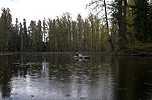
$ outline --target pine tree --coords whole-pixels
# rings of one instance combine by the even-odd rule
[[[35,52],[33,51],[37,51],[37,40],[36,27],[36,22],[35,21],[31,21],[30,24],[30,29],[29,34],[31,42],[32,43],[30,43],[32,47],[32,51]]]
[[[84,52],[88,51],[89,47],[88,41],[89,42],[90,41],[88,37],[90,36],[88,35],[90,31],[90,29],[89,20],[87,19],[85,19],[83,26],[84,30],[83,37],[84,37],[83,42],[83,51],[86,51]]]
[[[21,42],[21,46],[20,50],[21,52],[24,51],[24,35],[22,25],[22,23],[20,23],[20,29],[19,27],[20,32],[21,40],[20,44]]]
[[[48,24],[48,29],[49,27],[48,31],[48,35],[49,41],[47,46],[47,50],[53,52],[53,38],[54,40],[53,35],[53,23],[52,19],[49,19]]]
[[[20,40],[19,35],[19,30],[18,19],[16,18],[15,28],[14,32],[15,30],[14,39],[14,51],[19,51],[20,47],[19,49],[20,45],[19,47],[20,43],[19,45],[20,41],[18,40]]]
[[[83,51],[83,36],[82,38],[83,32],[83,24],[84,22],[81,15],[79,14],[78,13],[77,19],[78,33],[77,41],[78,49],[79,51]]]
[[[72,48],[73,51],[78,51],[77,46],[78,48],[77,41],[77,22],[76,21],[72,21],[72,46],[73,50]]]
[[[11,39],[12,25],[12,17],[10,13],[10,9],[8,7],[7,9],[3,8],[2,10],[2,14],[0,20],[1,25],[0,23],[1,26],[0,28],[1,28],[0,38],[0,42],[1,46],[0,45],[1,51],[5,51],[3,52],[8,51],[9,51],[9,42],[12,42],[10,41]]]
[[[23,47],[23,51],[28,51],[29,45],[29,38],[27,33],[26,20],[27,19],[23,19],[23,42],[24,46]]]
[[[42,25],[43,29],[43,37],[44,47],[44,51],[46,51],[47,43],[47,36],[46,38],[47,32],[47,24],[45,19],[44,17],[43,23],[43,27]]]
[[[95,31],[94,26],[94,15],[92,14],[89,15],[89,20],[91,24],[90,27],[91,32],[90,37],[90,43],[91,41],[90,48],[91,46],[90,51],[94,51],[94,35]]]
[[[42,40],[43,36],[42,38],[42,30],[41,21],[39,19],[37,26],[37,38],[38,42],[37,47],[37,51],[42,51],[43,47]]]
[[[145,0],[137,0],[139,1],[135,1],[135,10],[134,14],[136,15],[134,19],[134,25],[136,32],[136,38],[140,41],[144,43],[148,42],[149,36],[150,33],[151,35],[151,28],[147,28],[149,27],[150,18],[148,17],[149,13],[150,8],[149,10],[148,6],[148,2]]]

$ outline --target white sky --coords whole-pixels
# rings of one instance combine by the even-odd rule
[[[19,22],[23,22],[24,17],[25,18],[27,22],[27,26],[31,20],[35,20],[36,21],[41,20],[41,22],[44,18],[45,17],[46,21],[48,18],[52,18],[53,19],[57,17],[55,16],[62,17],[60,16],[64,14],[62,13],[68,12],[70,13],[73,20],[77,20],[76,19],[79,12],[82,16],[82,18],[86,18],[88,16],[89,12],[89,10],[85,9],[86,4],[87,4],[92,0],[0,0],[0,9],[3,9],[1,8],[3,7],[8,8],[6,7],[10,8],[12,16],[12,22],[15,23],[15,19],[18,18]],[[0,15],[3,12],[0,10]]]

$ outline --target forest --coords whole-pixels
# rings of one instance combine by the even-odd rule
[[[12,19],[11,10],[8,8],[2,8],[1,12],[0,21],[0,52],[74,52],[78,51],[87,52],[97,52],[123,50],[135,48],[142,49],[137,46],[146,48],[145,45],[152,49],[152,5],[146,0],[114,0],[110,2],[107,0],[91,0],[93,1],[86,5],[86,9],[90,9],[94,12],[98,12],[95,14],[90,13],[87,18],[83,19],[81,15],[82,14],[78,14],[76,20],[72,20],[71,14],[67,12],[60,17],[56,17],[55,19],[48,18],[50,19],[45,19],[37,21],[31,19],[30,25],[26,25],[26,19],[23,19],[23,22],[18,22],[18,18],[16,18],[15,24],[12,24]]]

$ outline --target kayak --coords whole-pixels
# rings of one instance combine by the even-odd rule
[[[91,56],[86,56],[80,55],[82,56],[74,56],[74,58],[81,59],[89,59],[90,57]]]

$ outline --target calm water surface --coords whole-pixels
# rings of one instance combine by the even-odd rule
[[[152,59],[147,57],[125,57],[105,56],[98,54],[99,55],[92,54],[90,60],[80,60],[72,58],[75,55],[67,54],[17,54],[13,55],[0,55],[0,100],[152,100]]]

